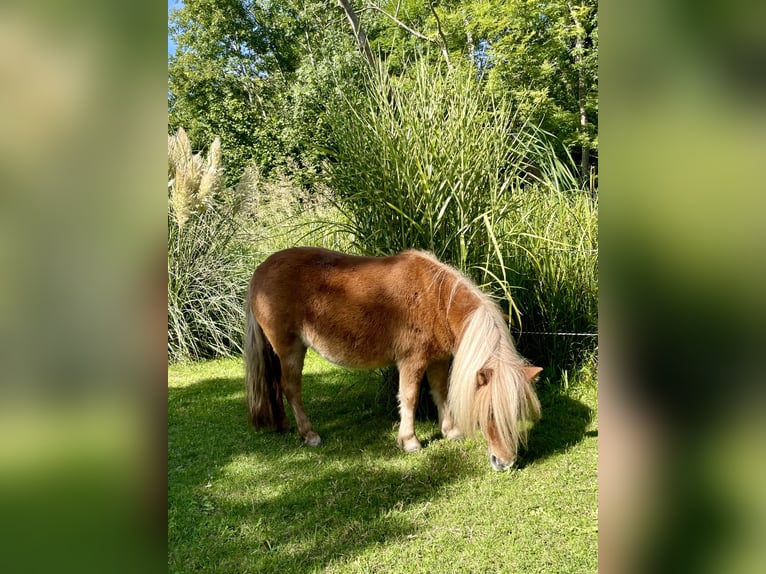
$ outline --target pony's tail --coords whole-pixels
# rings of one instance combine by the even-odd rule
[[[277,430],[285,430],[285,414],[280,383],[281,373],[281,365],[279,359],[254,316],[248,303],[247,316],[247,325],[244,343],[245,377],[246,394],[250,421],[255,427],[271,427]]]

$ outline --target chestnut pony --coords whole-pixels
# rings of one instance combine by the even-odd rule
[[[531,383],[542,369],[529,365],[516,351],[500,309],[467,278],[426,252],[410,251],[384,258],[347,255],[323,249],[300,247],[274,253],[256,269],[249,284],[247,330],[245,338],[246,390],[251,422],[257,427],[269,426],[282,431],[288,427],[282,398],[284,393],[294,413],[300,435],[308,445],[317,446],[321,441],[303,409],[301,387],[302,368],[308,346],[328,360],[346,367],[370,369],[396,364],[399,372],[400,423],[397,444],[409,453],[421,448],[414,431],[414,414],[422,377],[425,373],[438,411],[441,433],[449,439],[459,439],[480,427],[488,443],[491,465],[500,471],[514,464],[518,447],[525,439],[528,425],[540,417],[540,405]]]

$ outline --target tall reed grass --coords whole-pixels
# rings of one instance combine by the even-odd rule
[[[437,69],[423,62],[414,64],[410,78],[391,80],[384,73],[371,77],[367,94],[346,101],[331,118],[333,141],[327,173],[354,250],[380,256],[411,248],[427,249],[469,275],[483,288],[499,298],[512,317],[515,328],[530,331],[594,331],[596,326],[596,301],[595,260],[597,217],[596,204],[589,192],[581,188],[574,163],[558,158],[550,137],[535,126],[520,121],[509,105],[488,95],[470,71]],[[532,347],[541,360],[566,361],[566,354],[578,349],[573,340],[564,344],[552,337],[536,339]],[[594,348],[592,339],[585,341],[585,350]]]
[[[501,231],[504,241],[503,249],[508,279],[521,310],[520,321],[514,327],[514,335],[527,356],[534,361],[545,362],[548,374],[559,373],[587,365],[595,369],[596,336],[598,321],[598,243],[597,204],[588,190],[571,190],[567,193],[536,188],[524,191],[525,203],[515,216],[506,220]]]

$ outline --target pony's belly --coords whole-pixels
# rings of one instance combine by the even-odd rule
[[[325,359],[337,365],[349,368],[368,369],[381,368],[393,364],[394,360],[391,354],[378,350],[372,353],[368,344],[361,339],[356,339],[352,342],[335,340],[327,337],[323,337],[311,330],[305,330],[302,334],[302,339],[305,345],[313,349]]]

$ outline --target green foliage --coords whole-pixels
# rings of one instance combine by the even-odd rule
[[[361,90],[359,71],[363,64],[351,32],[338,5],[317,0],[190,0],[171,15],[169,32],[177,44],[177,52],[168,62],[169,131],[185,127],[196,150],[219,135],[227,158],[227,185],[234,185],[246,166],[255,161],[265,175],[292,162],[298,183],[309,186],[321,168],[328,136],[328,119],[340,96]],[[444,63],[443,50],[456,68],[468,64],[498,99],[508,100],[519,118],[541,126],[565,148],[577,158],[586,150],[598,151],[597,61],[598,49],[597,1],[487,0],[448,0],[433,4],[412,0],[369,3],[376,8],[357,13],[373,47],[393,76],[409,76],[411,63],[420,58],[433,64]],[[587,115],[586,127],[580,127],[580,113]]]
[[[331,105],[335,86],[353,84],[357,65],[351,40],[330,6],[323,2],[290,0],[271,2],[240,0],[190,0],[171,15],[169,32],[177,44],[177,52],[168,62],[169,129],[186,128],[195,149],[199,149],[216,135],[220,136],[227,159],[227,186],[235,185],[247,165],[255,162],[264,173],[287,166],[290,160],[300,176],[310,179],[317,170],[322,158],[318,152],[324,132],[322,116],[326,107]]]
[[[539,122],[545,130],[555,135],[566,148],[579,157],[585,149],[597,151],[598,111],[598,69],[597,65],[598,39],[597,0],[585,0],[577,3],[561,0],[550,2],[539,0],[485,0],[466,4],[466,16],[472,36],[478,39],[480,67],[491,90],[499,96],[510,99],[525,115]],[[580,112],[587,115],[587,127],[580,127]]]
[[[188,131],[194,147],[198,149],[214,135],[220,135],[230,166],[234,171],[228,183],[237,178],[236,168],[257,152],[255,148],[259,133],[267,137],[276,127],[268,120],[273,103],[270,95],[279,91],[282,83],[277,71],[283,66],[294,67],[294,51],[287,40],[291,35],[279,29],[279,23],[266,11],[255,11],[239,0],[190,0],[171,15],[170,31],[177,44],[177,52],[168,62],[169,126],[172,130],[182,127]]]

